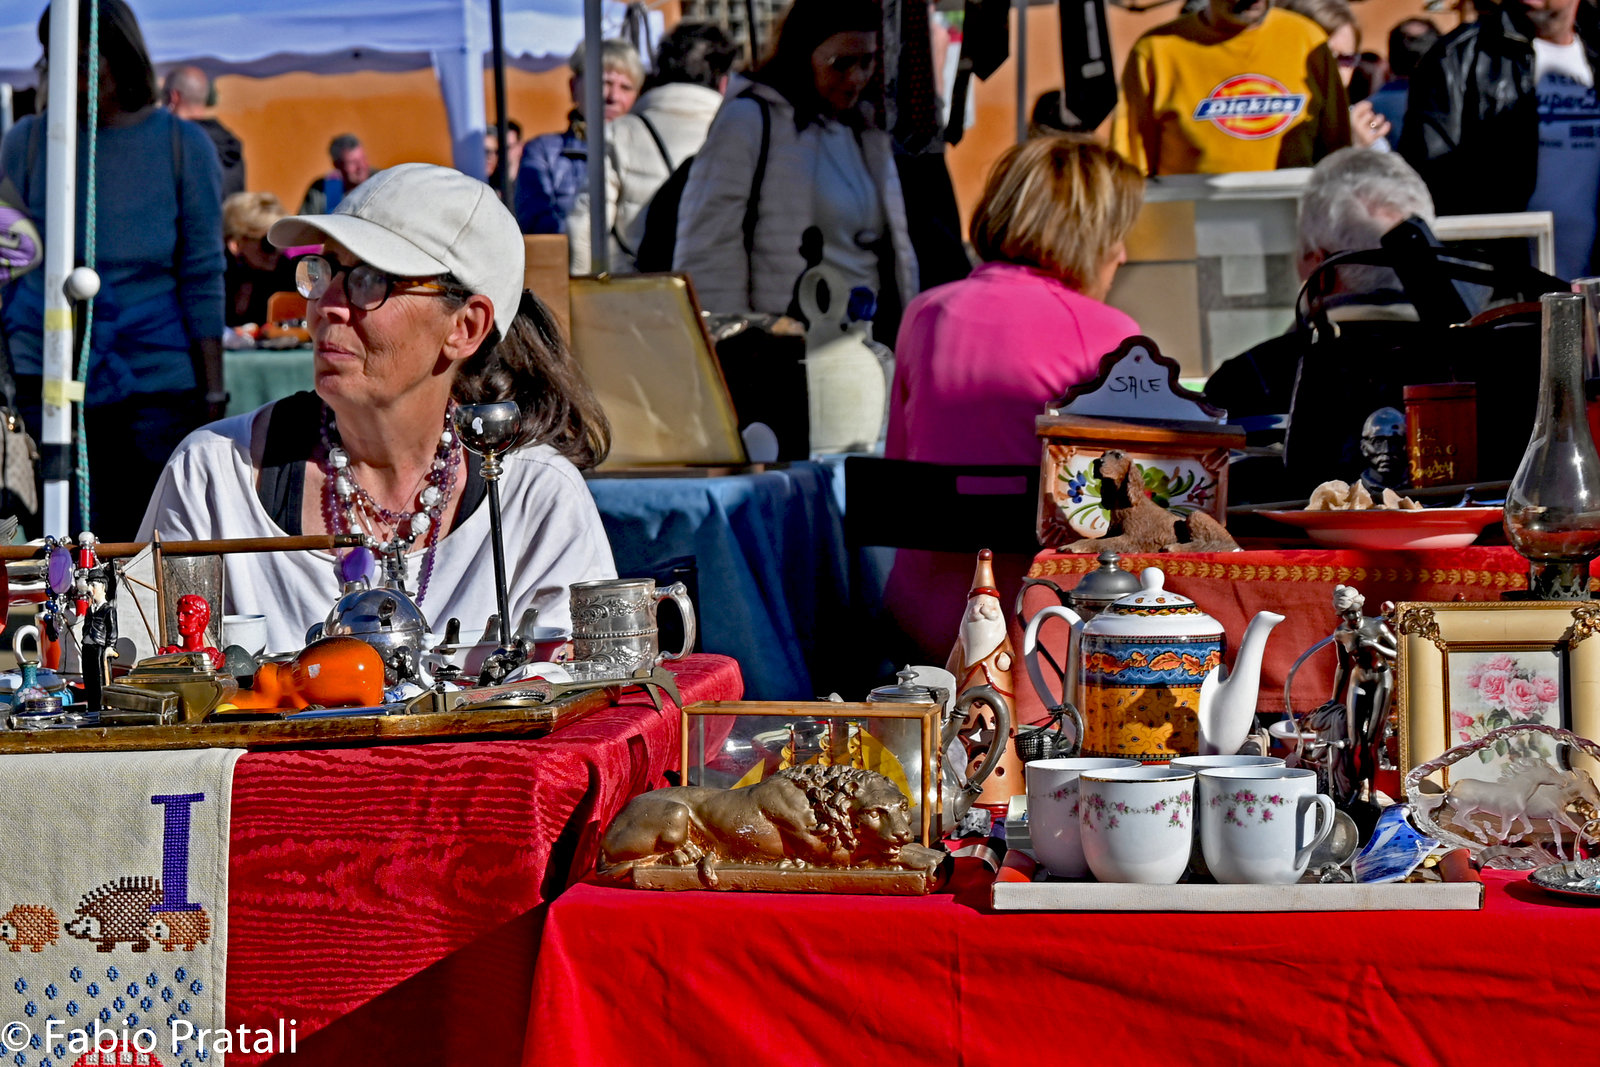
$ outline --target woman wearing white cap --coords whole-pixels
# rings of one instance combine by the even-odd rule
[[[306,297],[314,350],[315,393],[303,393],[197,430],[173,454],[145,514],[140,537],[200,539],[364,532],[387,544],[397,535],[413,538],[409,586],[436,630],[454,616],[471,632],[496,609],[487,507],[477,456],[465,452],[450,428],[454,404],[515,399],[523,408],[525,445],[507,456],[501,486],[512,619],[537,606],[541,625],[569,626],[568,585],[616,575],[610,548],[591,496],[577,470],[603,460],[610,443],[606,419],[540,302],[523,294],[523,241],[514,219],[486,185],[448,168],[406,163],[374,175],[344,199],[333,214],[288,217],[274,224],[268,238],[280,247],[322,244],[322,252],[297,261],[297,285]],[[317,552],[227,555],[226,611],[266,615],[269,651],[299,649],[309,626],[325,619],[355,561]]]

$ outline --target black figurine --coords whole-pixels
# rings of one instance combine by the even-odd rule
[[[116,609],[116,576],[114,563],[108,562],[89,569],[86,580],[89,597],[89,606],[82,628],[83,669],[87,705],[96,711],[102,707],[102,688],[110,679],[111,660],[117,656],[115,647],[119,636]]]

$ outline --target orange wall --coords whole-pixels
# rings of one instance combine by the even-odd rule
[[[294,74],[262,79],[227,76],[218,79],[218,117],[244,141],[250,188],[274,191],[293,211],[309,182],[329,167],[325,147],[331,138],[348,130],[363,138],[375,168],[411,160],[450,163],[448,127],[436,80],[430,69],[400,74],[365,73],[325,76]],[[976,125],[949,154],[949,165],[964,214],[973,210],[990,163],[1015,139],[1015,64],[1007,63],[988,81],[975,84]],[[508,112],[531,134],[562,128],[569,105],[566,69],[537,74],[508,70]],[[1029,100],[1061,84],[1057,15],[1054,6],[1032,8],[1029,23]],[[1424,15],[1423,0],[1363,0],[1355,5],[1367,49],[1383,52],[1389,28],[1408,16]],[[1137,15],[1115,7],[1107,14],[1117,70],[1138,34],[1175,16],[1175,3]],[[1456,24],[1453,14],[1430,16],[1444,30]],[[492,102],[492,82],[486,74],[485,98]]]
[[[431,69],[401,73],[361,73],[334,75],[290,74],[261,79],[227,75],[217,80],[218,118],[239,136],[244,145],[249,188],[276,193],[290,210],[296,209],[309,182],[330,168],[325,146],[337,135],[352,131],[362,139],[375,169],[411,160],[449,165],[451,152],[448,124],[437,81]],[[540,74],[507,71],[508,114],[532,133],[563,127],[570,102],[566,68]],[[485,97],[492,109],[492,80],[486,76]]]

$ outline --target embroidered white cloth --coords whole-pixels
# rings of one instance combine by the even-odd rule
[[[80,1064],[140,1064],[167,1067],[220,1067],[231,1044],[215,1036],[224,1032],[230,806],[233,768],[242,750],[0,756],[0,855],[7,857],[0,884],[0,1067],[73,1067]]]

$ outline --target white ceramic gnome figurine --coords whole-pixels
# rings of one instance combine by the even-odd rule
[[[1006,617],[994,579],[992,550],[981,549],[956,642],[946,666],[957,678],[957,692],[988,684],[1014,705],[1012,674],[1015,658],[1008,635]],[[985,781],[976,804],[1005,806],[1011,797],[1025,793],[1024,769],[1015,749],[1015,726],[998,764]],[[960,732],[970,751],[980,755],[987,750],[994,726],[993,711],[984,703],[974,703]],[[968,772],[976,769],[976,759]]]

